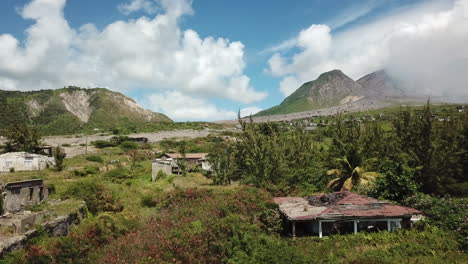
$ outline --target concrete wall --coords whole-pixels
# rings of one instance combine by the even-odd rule
[[[211,171],[212,170],[211,165],[208,161],[202,161],[202,162],[201,166],[203,170],[207,171]]]
[[[172,174],[172,163],[169,161],[159,161],[155,160],[157,161],[153,161],[152,166],[152,180],[153,182],[156,181],[159,171],[162,171],[168,175]]]
[[[60,216],[53,220],[45,223],[41,224],[46,232],[53,236],[65,236],[69,234],[70,228],[74,225],[79,224],[85,216],[86,212],[85,205],[84,205],[79,208],[77,212],[71,213],[65,216]],[[10,237],[3,237],[0,241],[0,259],[7,254],[21,249],[27,246],[28,242],[33,238],[42,233],[36,229],[32,229],[27,231],[23,234]]]
[[[31,205],[37,204],[44,200],[48,198],[48,192],[47,188],[43,185],[42,181],[24,181],[26,182],[13,183],[7,184],[4,188],[3,192],[1,193],[3,201],[3,210],[2,214],[7,213],[12,213],[22,211],[26,206]]]
[[[8,153],[0,156],[0,172],[9,172],[12,168],[16,171],[25,171],[42,170],[47,168],[48,164],[52,165],[54,162],[53,158],[41,155],[33,154],[29,154],[20,152],[18,153]]]

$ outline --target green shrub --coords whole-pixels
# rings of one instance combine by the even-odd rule
[[[84,200],[88,209],[91,213],[95,214],[102,211],[110,211],[117,212],[123,210],[123,206],[112,191],[103,184],[96,182],[94,178],[93,180],[82,181],[74,183],[69,187],[65,193],[66,198],[68,196]]]
[[[87,166],[84,168],[84,172],[87,174],[85,175],[95,175],[99,173],[99,167],[95,166]]]
[[[56,188],[55,184],[47,184],[47,186],[48,194],[52,194],[56,193]]]
[[[163,179],[167,177],[168,176],[164,171],[160,170],[161,171],[158,171],[157,175],[157,179]]]
[[[445,188],[446,192],[452,195],[457,196],[463,197],[467,195],[468,193],[468,182],[463,182],[465,183],[459,183],[446,185]]]
[[[75,169],[74,171],[73,169],[73,175],[78,177],[82,177],[86,176],[86,174],[83,170],[79,170]]]
[[[155,207],[157,204],[157,200],[151,195],[146,195],[142,197],[141,202],[142,206],[147,207]]]
[[[126,180],[132,179],[134,177],[133,176],[129,170],[125,168],[116,168],[118,169],[111,170],[105,173],[104,176],[107,179],[111,180],[112,182],[121,183]]]
[[[86,166],[83,170],[79,170],[75,169],[73,172],[74,175],[80,177],[84,177],[90,175],[95,175],[99,173],[99,167],[93,166]]]
[[[62,147],[56,147],[54,150],[54,157],[55,167],[57,171],[62,171],[65,167],[64,161],[65,161],[66,154]]]
[[[101,156],[95,155],[90,155],[92,156],[88,156],[87,155],[86,160],[94,162],[102,163],[104,162]]]
[[[93,141],[92,144],[93,145],[97,148],[101,149],[104,148],[108,147],[112,147],[117,146],[112,142],[104,140],[95,140],[97,141]]]
[[[404,204],[415,208],[422,211],[427,217],[427,221],[431,224],[435,225],[450,232],[454,232],[457,236],[461,246],[464,250],[468,250],[468,242],[466,238],[468,237],[468,199],[464,198],[438,197],[432,197],[428,195],[418,194],[404,200]]]
[[[139,144],[135,142],[129,141],[125,141],[119,144],[120,148],[124,151],[134,150],[139,148]]]

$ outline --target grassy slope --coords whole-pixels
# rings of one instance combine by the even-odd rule
[[[299,88],[285,99],[280,105],[267,109],[256,114],[255,116],[266,116],[271,115],[286,114],[290,113],[307,111],[317,109],[325,108],[338,105],[341,98],[334,100],[316,100],[315,98],[319,97],[318,88],[329,80],[335,74],[333,71],[328,73],[322,74],[317,80],[305,83]]]
[[[38,115],[31,118],[32,122],[46,135],[69,134],[85,131],[92,131],[95,127],[105,131],[119,126],[124,127],[132,126],[137,128],[143,126],[147,123],[172,123],[172,120],[163,114],[155,113],[151,122],[147,122],[142,116],[127,110],[119,96],[110,96],[119,94],[102,88],[90,89],[81,89],[87,92],[98,91],[91,99],[91,106],[94,110],[88,123],[85,124],[67,110],[58,95],[64,92],[70,92],[80,88],[63,88],[61,89],[24,92],[10,91],[0,91],[0,128],[6,127],[12,119],[16,120],[27,119],[28,109],[27,102],[34,100],[38,102],[38,104],[47,106]]]

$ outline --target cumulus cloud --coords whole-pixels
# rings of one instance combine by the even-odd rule
[[[324,24],[328,25],[331,29],[335,30],[354,22],[367,15],[380,6],[390,0],[364,0],[357,3],[353,2],[351,7],[345,9],[337,14],[335,17]],[[267,48],[259,52],[260,54],[275,53],[283,51],[288,50],[297,46],[298,42],[297,36],[295,37],[284,41],[279,44]]]
[[[131,0],[133,1],[127,3],[118,5],[118,7],[119,11],[126,15],[128,15],[134,12],[140,11],[142,10],[149,14],[153,14],[157,11],[157,7],[156,3],[152,0]]]
[[[34,20],[34,24],[26,30],[26,38],[23,43],[8,33],[0,36],[0,89],[17,89],[22,90],[45,89],[54,89],[69,85],[88,87],[109,87],[115,90],[125,91],[134,87],[146,88],[148,92],[159,92],[173,89],[186,96],[203,96],[207,98],[223,98],[242,103],[249,103],[262,100],[266,97],[267,93],[257,91],[251,86],[249,77],[245,75],[244,45],[240,42],[222,38],[202,37],[195,31],[190,29],[184,30],[179,27],[180,17],[193,13],[190,0],[154,0],[161,11],[153,17],[143,17],[126,21],[116,21],[99,30],[92,24],[87,24],[77,28],[71,28],[64,16],[65,0],[32,0],[20,13],[24,19]],[[133,1],[120,8],[129,12],[148,7],[149,1]]]
[[[215,105],[207,103],[206,101],[200,98],[192,97],[183,94],[177,91],[168,91],[162,94],[155,94],[150,96],[150,99],[152,110],[167,113],[176,120],[200,121],[201,120],[222,120],[235,118],[236,114],[234,111],[229,111],[218,109]]]
[[[330,33],[331,28],[326,25],[313,25],[298,34],[296,46],[300,51],[288,57],[277,52],[270,58],[268,72],[274,75],[284,77],[279,86],[285,97],[298,88],[299,84],[317,78],[321,73],[334,69],[340,69],[355,79],[373,71],[384,68],[395,78],[404,83],[406,88],[414,93],[438,96],[463,96],[468,97],[468,75],[462,73],[468,71],[468,13],[468,0],[456,0],[453,5],[447,8],[438,1],[431,2],[389,15],[376,21],[335,34]]]
[[[158,94],[152,94],[144,104],[146,105],[154,111],[167,113],[172,119],[179,121],[198,121],[202,120],[206,121],[221,120],[230,120],[238,118],[238,112],[219,108],[215,105],[208,102],[204,99],[199,97],[188,96],[180,92],[172,90],[173,91],[168,91]],[[241,115],[242,116],[246,116],[255,114],[262,110],[262,109],[255,106],[251,106],[239,110]]]

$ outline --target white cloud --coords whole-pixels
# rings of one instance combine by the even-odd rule
[[[238,112],[219,108],[215,105],[210,103],[202,98],[184,95],[183,93],[176,91],[167,91],[161,94],[152,94],[144,104],[151,110],[165,113],[175,120],[180,121],[199,121],[230,120],[238,118]],[[240,109],[241,116],[246,116],[255,114],[262,110],[262,109],[255,106],[252,106]]]
[[[408,85],[408,87],[419,93],[448,96],[460,95],[468,97],[466,86],[468,82],[468,75],[462,73],[468,71],[468,0],[457,0],[453,6],[447,9],[438,1],[426,3],[387,16],[371,23],[357,27],[334,35],[330,33],[330,27],[323,25],[313,25],[299,33],[296,47],[302,50],[290,56],[283,56],[276,54],[270,58],[268,72],[284,78],[279,86],[285,96],[290,93],[294,84],[303,83],[317,78],[321,73],[334,69],[340,69],[355,79],[381,68],[387,68],[390,74]]]
[[[259,52],[259,54],[274,53],[290,49],[296,46],[297,44],[297,40],[296,38],[292,38],[282,42],[282,43],[279,44],[265,49]]]
[[[32,19],[36,22],[27,29],[24,44],[10,34],[0,35],[0,84],[5,84],[3,88],[24,90],[43,89],[54,89],[69,85],[88,87],[109,87],[116,90],[125,91],[133,87],[146,88],[149,92],[169,90],[175,90],[188,96],[201,96],[215,98],[223,98],[244,103],[259,101],[266,97],[267,93],[256,91],[250,84],[250,79],[245,74],[244,45],[237,41],[232,42],[227,39],[210,37],[202,38],[193,30],[182,30],[178,24],[181,16],[193,13],[190,0],[155,0],[162,12],[153,18],[143,17],[126,21],[116,21],[99,30],[92,24],[87,24],[77,29],[70,27],[63,13],[66,0],[32,0],[21,12],[23,19]]]
[[[240,113],[241,117],[243,117],[253,115],[263,110],[264,109],[262,109],[258,107],[252,106],[254,107],[248,107],[241,109],[240,108]]]
[[[380,6],[389,0],[368,0],[366,1],[362,1],[359,3],[353,3],[353,6],[345,9],[345,10],[334,16],[334,18],[324,23],[334,30],[349,24],[365,16],[375,9]],[[274,46],[265,49],[259,52],[259,54],[277,53],[283,51],[288,50],[297,46],[298,42],[297,37],[295,37],[284,41]]]
[[[301,81],[300,81],[293,75],[289,75],[291,76],[287,76],[280,81],[280,90],[285,97],[289,96],[291,94],[296,90],[302,85]]]
[[[157,7],[156,3],[152,0],[131,0],[133,1],[127,3],[118,5],[118,7],[119,11],[126,15],[142,10],[149,14],[153,14],[157,11]]]
[[[220,109],[200,98],[192,97],[183,94],[177,91],[168,91],[162,94],[154,94],[149,97],[150,104],[149,107],[154,111],[162,112],[167,114],[172,118],[176,120],[183,121],[218,120],[222,120],[235,119],[237,115],[237,112]]]
[[[338,14],[331,20],[326,23],[328,25],[333,29],[337,29],[348,24],[353,22],[367,15],[372,11],[383,4],[389,0],[365,0],[358,3],[354,3],[351,7],[346,9]]]

